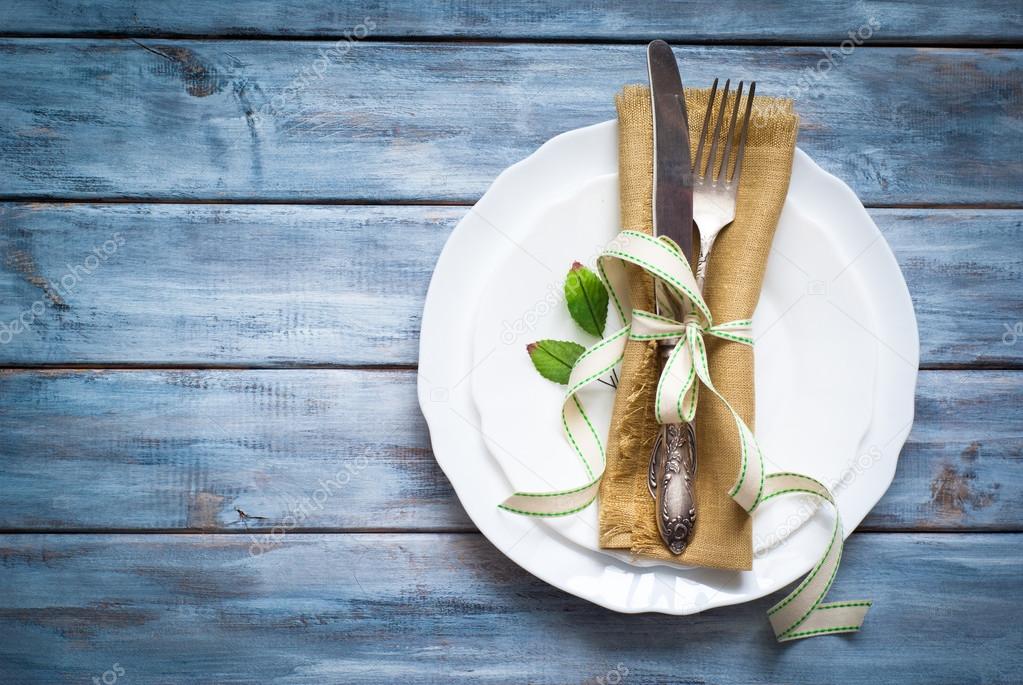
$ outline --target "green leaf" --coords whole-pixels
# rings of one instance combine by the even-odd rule
[[[590,270],[578,262],[574,262],[566,278],[564,289],[567,307],[573,319],[583,330],[597,337],[602,337],[606,323],[609,298],[607,290],[603,282]]]
[[[575,362],[586,349],[581,345],[570,341],[542,340],[527,345],[527,351],[536,369],[544,378],[560,384],[567,384],[571,370]]]

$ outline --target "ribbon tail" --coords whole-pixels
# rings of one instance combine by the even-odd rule
[[[767,476],[763,501],[787,494],[808,494],[827,501],[835,509],[835,521],[830,542],[823,556],[793,591],[768,611],[769,619],[779,642],[824,635],[858,631],[872,603],[868,600],[857,600],[823,603],[837,574],[843,550],[843,539],[841,519],[834,499],[828,488],[814,478],[794,473],[776,473]]]
[[[600,482],[599,478],[580,488],[556,492],[544,493],[517,492],[510,496],[499,505],[500,509],[523,515],[541,517],[557,517],[570,515],[578,512],[588,507],[596,498]]]
[[[868,600],[848,602],[837,602],[818,605],[800,627],[799,631],[778,633],[778,627],[772,623],[778,642],[784,642],[812,637],[834,634],[858,632],[872,603]]]
[[[605,466],[604,443],[578,394],[585,388],[599,380],[621,362],[630,329],[626,326],[590,347],[578,357],[570,375],[566,396],[562,408],[562,426],[565,437],[580,460],[588,479],[585,485],[577,488],[548,492],[516,492],[499,505],[501,509],[523,515],[542,517],[558,517],[573,514],[588,507],[596,498]]]

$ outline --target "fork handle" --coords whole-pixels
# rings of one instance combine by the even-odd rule
[[[709,255],[713,245],[714,239],[712,238],[709,240],[701,240],[700,243],[701,248],[696,271],[696,277],[697,285],[702,293],[706,276],[706,272]]]

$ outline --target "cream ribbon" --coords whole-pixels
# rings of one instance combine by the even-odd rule
[[[700,382],[727,407],[735,421],[741,448],[740,472],[728,495],[751,514],[763,502],[784,494],[809,494],[829,502],[835,508],[835,523],[827,550],[804,580],[792,592],[767,612],[778,641],[858,630],[870,606],[870,600],[822,603],[836,575],[841,557],[843,542],[841,521],[835,500],[827,487],[812,478],[794,473],[765,474],[762,453],[752,432],[711,381],[703,335],[709,335],[752,346],[751,321],[741,320],[715,325],[686,257],[672,240],[634,231],[622,231],[604,250],[598,260],[598,269],[608,286],[612,301],[625,326],[586,350],[577,360],[571,372],[561,414],[564,433],[586,470],[589,482],[577,488],[552,492],[516,492],[499,505],[502,509],[525,515],[551,517],[571,515],[589,506],[595,500],[605,465],[604,444],[580,400],[579,393],[615,368],[622,361],[626,340],[678,340],[662,371],[656,392],[655,413],[659,423],[691,422],[695,418]],[[636,264],[673,293],[688,312],[682,322],[629,307],[626,263]]]

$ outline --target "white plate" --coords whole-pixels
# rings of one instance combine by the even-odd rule
[[[853,469],[872,416],[877,342],[864,336],[841,311],[873,313],[858,272],[849,272],[829,291],[826,284],[856,257],[830,238],[829,233],[788,204],[780,221],[754,321],[757,403],[756,435],[765,450],[769,471],[797,471],[836,485]],[[485,443],[516,490],[539,491],[570,488],[588,480],[582,466],[563,437],[560,416],[563,388],[538,376],[523,348],[527,342],[548,338],[592,344],[596,339],[579,330],[567,313],[561,295],[565,271],[576,258],[594,267],[596,253],[618,233],[618,176],[601,175],[537,216],[519,249],[511,249],[485,291],[478,314],[474,352],[473,390]],[[574,516],[542,520],[567,538],[587,548],[644,565],[664,563],[599,548],[596,505]],[[614,393],[600,384],[583,392],[583,400],[601,435],[607,435]],[[766,509],[754,517],[754,537],[762,548],[784,536],[773,535],[791,512],[791,506]],[[844,519],[858,522],[874,503],[844,489],[837,494]],[[794,174],[812,173],[811,166],[800,164]],[[606,330],[613,331],[622,324],[612,320]]]
[[[485,286],[511,251],[522,252],[541,217],[554,202],[569,202],[581,187],[616,167],[616,123],[610,122],[560,135],[528,158],[504,172],[454,231],[439,260],[425,305],[420,353],[419,398],[430,429],[435,454],[476,526],[504,553],[535,575],[569,592],[621,612],[657,611],[682,614],[759,597],[794,580],[816,560],[829,521],[823,512],[754,562],[754,571],[739,573],[661,566],[640,568],[568,540],[542,522],[501,512],[495,505],[513,488],[485,446],[471,392],[476,315]],[[849,323],[845,336],[857,335],[859,345],[875,345],[877,380],[873,388],[872,419],[855,455],[869,455],[869,464],[838,492],[848,531],[858,523],[891,482],[898,453],[911,425],[917,358],[916,326],[906,286],[885,242],[850,190],[798,152],[797,168],[805,167],[807,174],[794,174],[786,213],[799,212],[815,221],[791,219],[802,225],[823,226],[836,254],[856,256],[840,273],[823,273],[824,301],[834,293],[855,292],[857,279],[874,311],[839,311]],[[782,521],[813,512],[801,503],[780,501],[762,514]],[[799,462],[807,472],[829,475],[815,469],[814,454],[808,449]],[[766,407],[758,406],[758,421],[777,422]],[[760,347],[768,348],[776,331],[764,331]],[[777,270],[777,254],[768,268]]]

